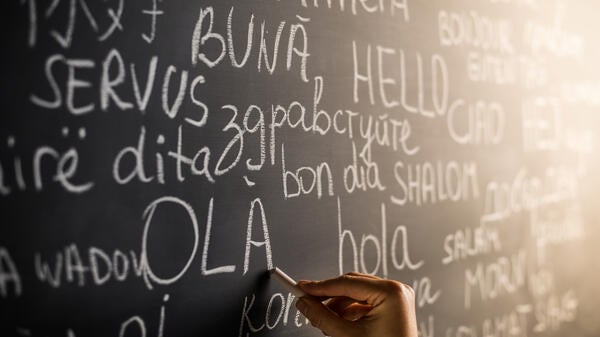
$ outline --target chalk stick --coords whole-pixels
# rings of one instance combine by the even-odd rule
[[[291,293],[298,297],[306,296],[306,293],[298,287],[297,282],[279,268],[275,267],[268,272],[270,272],[270,276],[281,282]]]

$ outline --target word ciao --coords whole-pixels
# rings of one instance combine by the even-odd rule
[[[209,200],[206,218],[204,237],[201,244],[198,219],[194,210],[191,205],[176,197],[162,197],[151,202],[144,211],[144,224],[140,251],[136,253],[132,250],[127,253],[118,250],[108,253],[98,247],[89,247],[83,255],[76,244],[69,244],[63,250],[56,252],[54,260],[44,259],[41,253],[36,253],[34,259],[35,270],[38,280],[56,288],[60,287],[66,283],[84,287],[89,281],[92,285],[101,286],[112,280],[120,282],[125,281],[129,276],[142,277],[148,289],[152,289],[156,285],[164,286],[175,283],[183,277],[190,268],[201,245],[201,258],[200,265],[201,275],[206,276],[227,273],[234,273],[237,269],[238,265],[224,265],[216,267],[209,267],[209,253],[211,244],[215,244],[211,239],[213,217],[214,199]],[[193,230],[193,243],[189,244],[182,243],[182,250],[189,251],[187,260],[176,274],[169,276],[159,276],[165,274],[157,271],[156,266],[150,258],[148,252],[157,249],[158,242],[150,240],[148,234],[152,227],[164,225],[153,221],[156,212],[160,211],[165,205],[176,206],[189,220],[188,226]],[[261,200],[257,198],[251,202],[245,236],[245,248],[243,256],[243,267],[242,276],[248,272],[253,249],[259,248],[264,250],[265,267],[270,270],[273,266],[271,246],[266,215]],[[258,230],[260,231],[259,240],[255,239]]]
[[[483,144],[500,144],[504,137],[506,126],[506,114],[501,104],[494,102],[488,102],[480,100],[467,105],[463,99],[457,99],[451,105],[448,110],[447,121],[447,125],[450,136],[457,144],[472,144],[476,145]]]

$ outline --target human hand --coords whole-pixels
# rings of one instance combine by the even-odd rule
[[[334,337],[418,337],[415,309],[415,300],[414,291],[408,286],[399,282],[379,278],[374,276],[356,273],[349,273],[338,277],[322,281],[299,281],[298,286],[310,296],[301,297],[297,302],[296,306],[310,321],[312,325],[321,330],[324,334]],[[317,298],[330,300],[325,304],[321,303]]]

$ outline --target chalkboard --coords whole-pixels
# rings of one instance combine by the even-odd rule
[[[33,337],[142,336],[320,336],[295,309],[295,297],[267,276],[266,269],[277,265],[296,279],[323,279],[355,270],[405,282],[415,289],[419,331],[421,337],[600,336],[597,304],[600,297],[598,178],[599,169],[600,91],[597,3],[588,1],[491,0],[485,1],[342,0],[257,0],[253,1],[115,0],[3,0],[0,137],[0,335]]]

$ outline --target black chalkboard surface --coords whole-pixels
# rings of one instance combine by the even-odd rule
[[[408,283],[415,291],[421,337],[599,336],[596,306],[600,297],[598,195],[599,187],[600,75],[596,2],[516,0],[470,1],[351,0],[161,1],[13,0],[3,2],[0,137],[0,327],[2,336],[239,336],[319,336],[295,308],[295,297],[267,276],[266,269],[278,266],[297,279],[322,279],[355,270]]]

